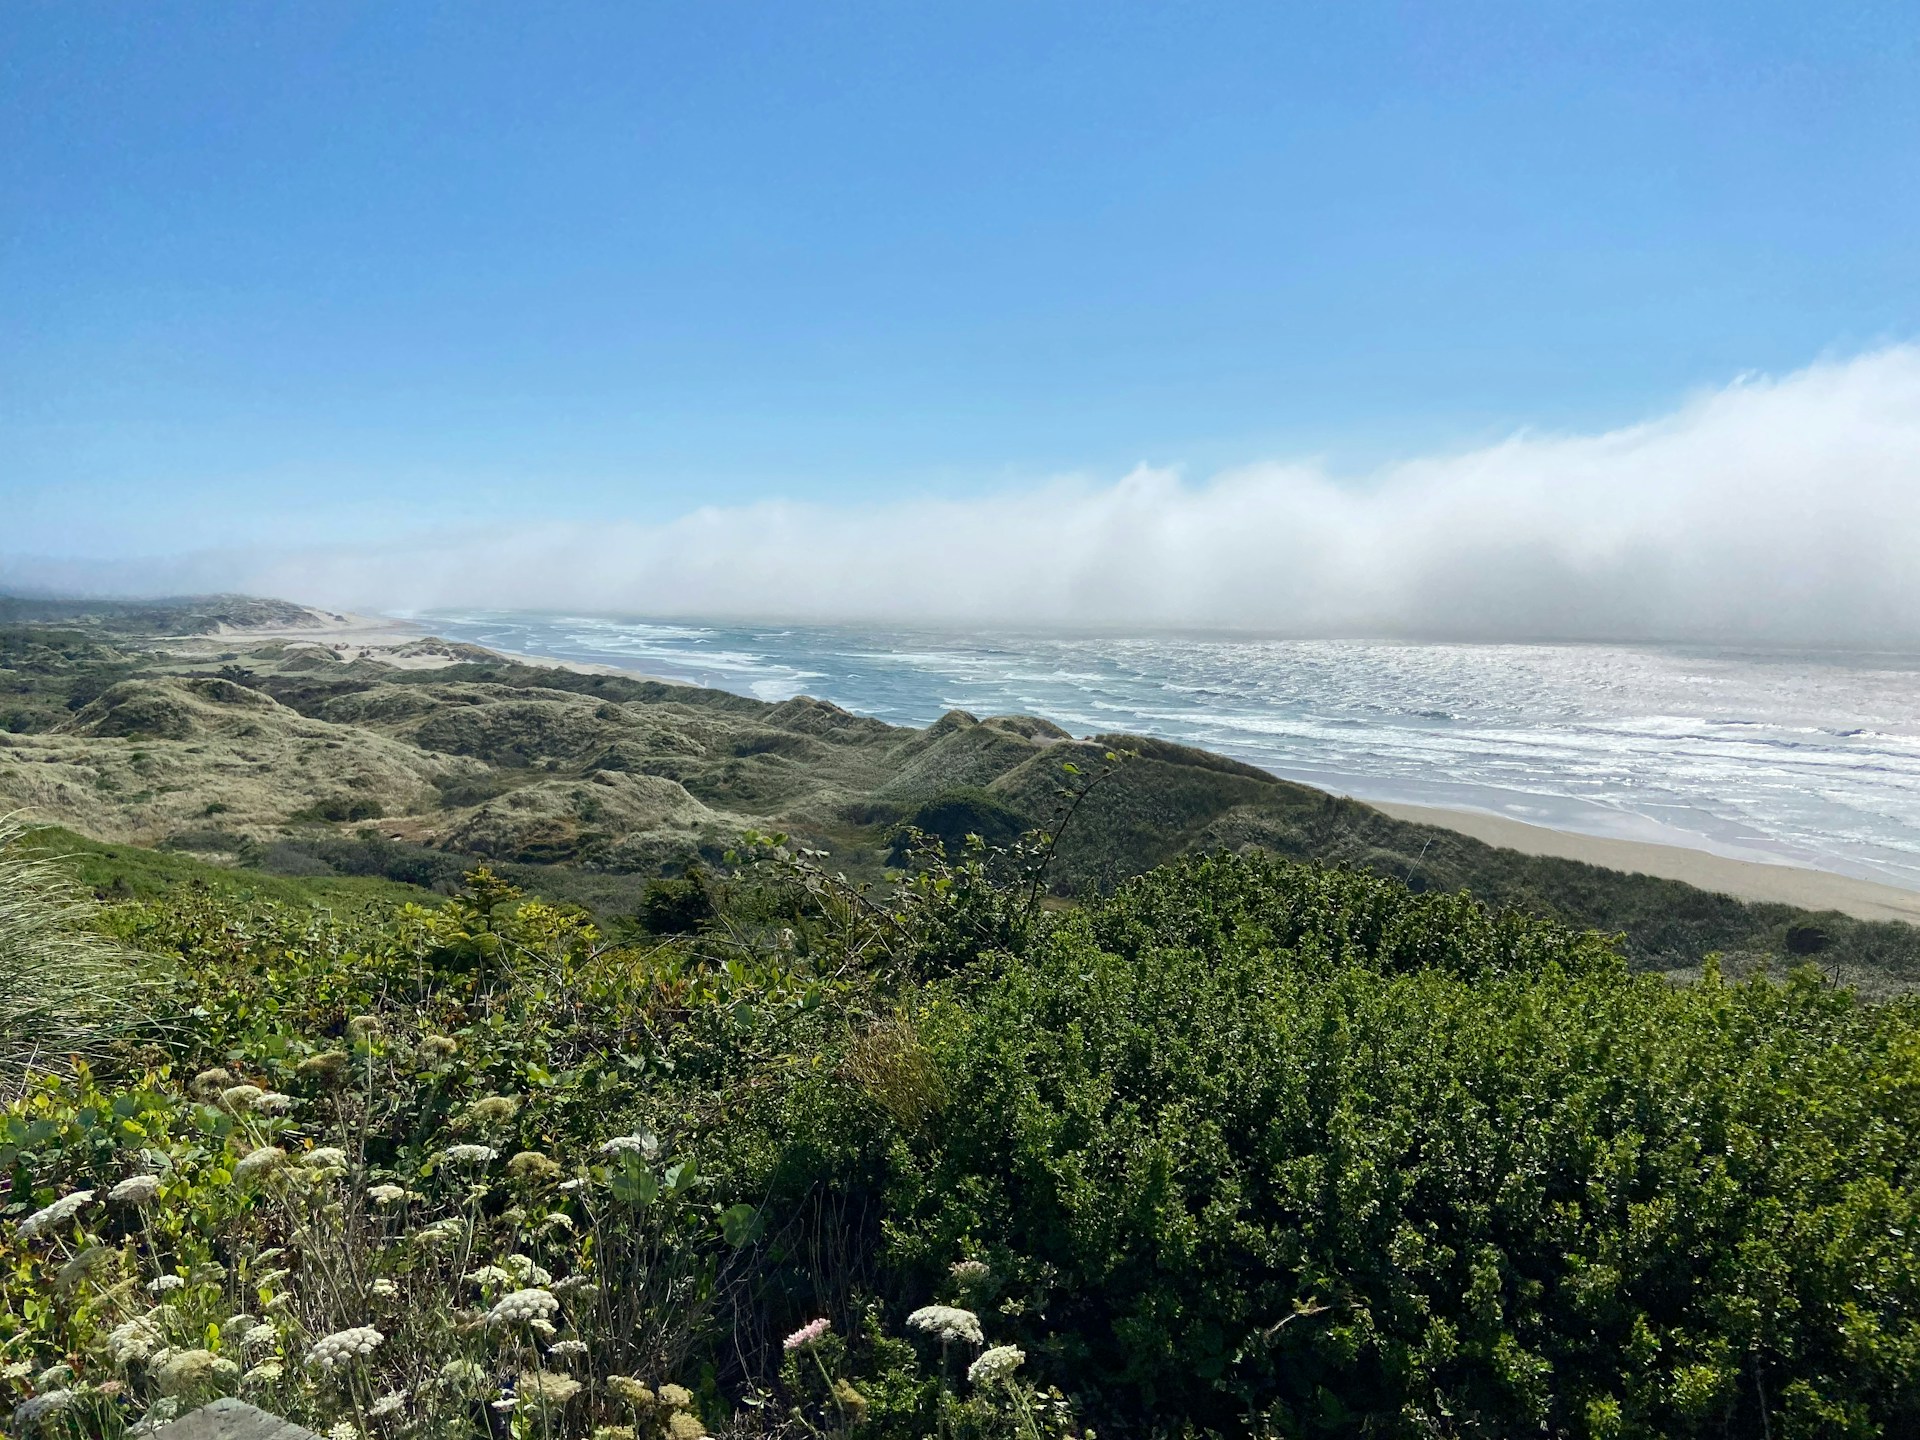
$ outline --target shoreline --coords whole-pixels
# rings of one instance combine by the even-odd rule
[[[1450,830],[1498,847],[1529,855],[1578,861],[1606,869],[1673,880],[1742,900],[1783,904],[1811,911],[1836,911],[1859,919],[1920,924],[1920,892],[1827,871],[1789,865],[1734,859],[1691,847],[1591,835],[1541,826],[1485,813],[1392,802],[1361,801],[1394,818]]]
[[[153,643],[174,653],[201,654],[232,649],[236,641],[311,645],[332,651],[343,661],[365,659],[403,669],[440,669],[483,655],[539,668],[558,669],[580,674],[618,676],[657,683],[681,684],[631,668],[506,650],[445,639],[418,622],[377,615],[327,611],[308,607],[315,620],[311,625],[226,628],[207,634],[157,638]]]
[[[1480,811],[1389,801],[1360,801],[1399,820],[1433,826],[1527,855],[1572,860],[1610,870],[1672,880],[1745,901],[1783,904],[1811,911],[1833,911],[1870,921],[1897,921],[1920,926],[1920,891],[1804,866],[1733,858],[1694,846],[1598,835],[1530,823]],[[344,659],[364,658],[404,668],[444,668],[467,658],[458,651],[483,651],[506,661],[582,674],[613,675],[659,683],[684,684],[625,666],[571,660],[445,640],[419,622],[382,616],[315,610],[313,625],[228,632],[220,636],[184,637],[205,644],[229,644],[239,637],[326,646]],[[422,650],[423,641],[444,646],[444,651]],[[1323,783],[1314,786],[1339,793]]]

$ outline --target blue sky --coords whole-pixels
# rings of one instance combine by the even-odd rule
[[[1113,480],[1140,461],[1197,472],[1285,457],[1321,455],[1336,473],[1485,443],[1516,430],[1591,431],[1633,422],[1751,370],[1775,374],[1920,336],[1920,6],[1901,4],[697,4],[14,4],[0,30],[0,553],[126,556],[558,519],[661,523],[698,506],[790,497],[843,506],[1021,490],[1063,473]]]

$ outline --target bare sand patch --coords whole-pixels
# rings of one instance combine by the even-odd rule
[[[1866,920],[1891,920],[1920,925],[1920,892],[1837,874],[1795,866],[1740,860],[1684,847],[1567,832],[1482,813],[1397,803],[1365,802],[1398,819],[1445,828],[1495,846],[1533,855],[1573,860],[1613,870],[1670,879],[1743,900],[1778,903],[1816,911],[1832,910]]]

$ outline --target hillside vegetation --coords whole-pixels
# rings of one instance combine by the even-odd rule
[[[1137,736],[1072,737],[1043,719],[949,714],[923,731],[893,727],[807,698],[772,704],[711,690],[529,666],[424,637],[379,659],[348,659],[299,632],[332,618],[278,602],[219,597],[135,605],[0,601],[0,806],[110,842],[134,844],[282,876],[366,876],[443,890],[479,858],[541,893],[584,903],[605,920],[639,913],[650,880],[713,866],[747,829],[789,832],[857,878],[876,881],[904,852],[903,827],[918,827],[957,847],[968,833],[1003,842],[1052,818],[1062,763],[1090,766],[1116,746],[1135,756],[1064,838],[1048,883],[1061,897],[1105,889],[1181,854],[1255,850],[1358,867],[1422,890],[1456,891],[1624,936],[1634,964],[1689,975],[1715,950],[1734,968],[1814,959],[1833,976],[1880,991],[1920,982],[1920,931],[1737,901],[1680,884],[1495,849],[1455,833],[1409,823],[1215,755]]]
[[[337,1436],[696,1440],[700,1435],[1057,1440],[1094,1436],[1894,1437],[1920,1427],[1920,1001],[1864,1002],[1813,974],[1677,985],[1631,971],[1604,937],[1384,879],[1255,855],[1181,859],[1070,911],[1037,905],[1036,851],[926,852],[892,894],[851,889],[787,848],[746,851],[706,921],[685,937],[613,941],[578,912],[529,899],[482,870],[442,904],[313,909],[187,884],[112,907],[108,929],[172,970],[140,1026],[90,1063],[37,1072],[0,1127],[0,1351],[17,1434],[106,1440],[230,1393]]]

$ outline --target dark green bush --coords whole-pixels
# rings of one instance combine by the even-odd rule
[[[1920,1036],[1912,1006],[1868,1007],[1803,972],[1788,982],[1680,987],[1629,972],[1603,939],[1360,875],[1219,857],[1158,871],[1029,946],[935,988],[918,1021],[945,1103],[889,1133],[885,1231],[901,1306],[926,1298],[956,1259],[986,1258],[998,1279],[1000,1315],[1046,1375],[1094,1402],[1105,1428],[1154,1434],[1192,1424],[1237,1434],[1265,1420],[1283,1434],[1855,1435],[1913,1433],[1920,1420],[1920,1216],[1911,1188],[1919,1152]],[[840,1143],[795,1137],[833,1160],[824,1187],[860,1173],[847,1114],[825,1104],[806,1119],[834,1127]]]

